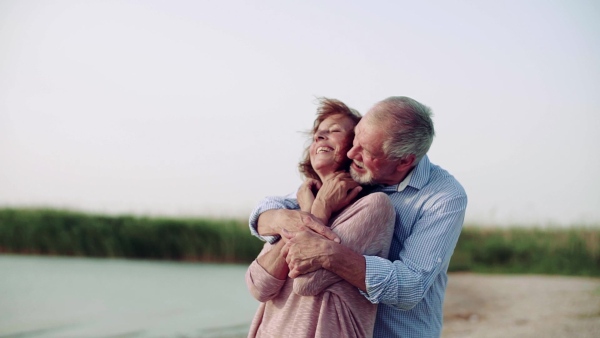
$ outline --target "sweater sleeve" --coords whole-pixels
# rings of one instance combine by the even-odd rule
[[[265,302],[272,299],[278,295],[286,280],[281,280],[269,274],[258,262],[258,258],[271,250],[273,246],[266,242],[261,252],[258,256],[250,265],[246,272],[245,279],[248,288],[253,297],[260,302]]]

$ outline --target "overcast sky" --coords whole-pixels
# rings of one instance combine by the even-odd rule
[[[462,1],[193,1],[32,1],[0,0],[0,206],[47,206],[98,212],[155,215],[245,217],[263,196],[288,194],[301,183],[296,166],[306,142],[303,132],[312,126],[318,96],[337,98],[364,114],[375,102],[390,96],[407,95],[433,108],[437,136],[429,153],[431,161],[450,171],[464,186],[468,194],[467,222],[485,225],[545,225],[600,224],[600,3],[592,0]]]

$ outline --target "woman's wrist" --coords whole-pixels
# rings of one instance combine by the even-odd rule
[[[331,216],[331,212],[328,208],[326,202],[321,199],[317,197],[312,204],[311,213],[312,214],[316,217],[324,223],[322,224],[328,225],[329,221],[329,219]]]

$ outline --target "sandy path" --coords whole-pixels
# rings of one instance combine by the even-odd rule
[[[480,338],[511,337],[600,337],[600,278],[565,277],[561,276],[485,275],[466,273],[450,274],[444,309],[444,323],[443,338],[475,337]]]

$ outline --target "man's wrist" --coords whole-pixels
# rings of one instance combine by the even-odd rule
[[[328,253],[323,260],[322,267],[336,274],[361,290],[366,292],[366,283],[365,279],[366,271],[366,261],[364,256],[341,244],[332,242],[328,244]]]
[[[339,259],[340,249],[343,249],[342,245],[338,243],[331,241],[326,241],[325,253],[326,253],[323,257],[322,267],[327,270],[334,272],[337,260]]]
[[[256,229],[258,233],[262,236],[275,236],[279,235],[277,229],[273,226],[279,222],[279,216],[281,211],[286,209],[272,209],[264,212],[260,215],[257,221],[257,225]]]

